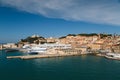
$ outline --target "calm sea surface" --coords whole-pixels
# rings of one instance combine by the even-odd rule
[[[6,54],[4,51],[0,51],[0,80],[120,80],[120,61],[114,60],[109,60],[102,57],[90,56],[79,56],[67,57],[51,58],[47,58],[35,59],[29,60],[11,59],[6,59],[5,57],[8,55],[21,55],[21,53],[19,52],[14,53],[10,53]]]

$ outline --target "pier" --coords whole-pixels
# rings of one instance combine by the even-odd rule
[[[72,56],[77,56],[82,54],[42,54],[40,55],[32,55],[20,56],[7,56],[7,59],[17,59],[15,58],[21,59],[25,59],[23,60],[28,59],[33,59],[42,58],[46,58],[59,57]]]

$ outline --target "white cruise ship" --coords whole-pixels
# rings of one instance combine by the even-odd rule
[[[23,49],[26,49],[28,53],[32,53],[35,52],[40,53],[44,53],[49,49],[68,49],[72,48],[70,44],[59,44],[55,43],[57,44],[37,44],[39,45],[35,44],[28,44],[23,46]]]

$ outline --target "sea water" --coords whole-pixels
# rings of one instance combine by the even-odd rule
[[[110,60],[106,59],[103,57],[90,56],[85,55],[81,56],[63,57],[50,58],[32,59],[28,60],[14,59],[6,59],[6,56],[13,55],[11,56],[22,55],[26,55],[26,53],[15,52],[9,53],[5,53],[4,51],[0,51],[0,80],[120,80],[120,61],[114,60]]]

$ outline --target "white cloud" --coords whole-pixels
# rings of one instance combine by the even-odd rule
[[[109,24],[116,25],[120,25],[120,4],[119,0],[0,0],[0,2],[3,6],[7,6],[17,8],[17,9],[32,13],[37,14],[44,15],[42,16],[53,18],[58,18],[67,20],[78,21],[82,21],[96,23]]]

